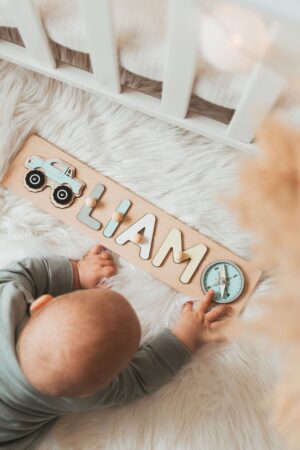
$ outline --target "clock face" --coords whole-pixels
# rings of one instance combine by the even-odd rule
[[[236,264],[226,260],[218,260],[220,261],[215,261],[206,267],[202,273],[201,280],[201,284],[202,290],[206,293],[211,289],[215,291],[214,301],[218,303],[229,303],[237,299],[241,294],[244,288],[245,281],[244,280],[244,276],[240,268]]]

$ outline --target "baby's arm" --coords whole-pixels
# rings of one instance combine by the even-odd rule
[[[167,382],[185,363],[189,361],[193,352],[202,345],[210,332],[211,328],[215,328],[217,324],[220,324],[219,320],[230,312],[230,307],[224,305],[218,306],[207,312],[214,294],[212,290],[204,298],[199,307],[194,307],[191,301],[184,306],[178,321],[172,330],[166,329],[161,333],[149,341],[142,345],[126,369],[111,383],[106,392],[99,392],[99,402],[98,406],[117,404],[125,404],[152,392]]]
[[[27,304],[31,304],[36,299],[46,294],[55,297],[79,289],[96,287],[102,277],[112,276],[115,272],[115,266],[112,257],[109,253],[104,251],[102,245],[96,245],[79,261],[71,261],[64,257],[59,256],[35,258],[25,258],[21,260],[10,264],[6,267],[0,270],[0,293],[2,299],[6,295],[16,297],[25,300]]]
[[[183,365],[189,361],[191,357],[191,353],[188,349],[169,329],[165,330],[141,346],[129,364],[111,384],[108,390],[108,394],[107,401],[112,404],[125,404],[135,399],[151,393],[167,382]]]
[[[65,257],[51,257],[47,258],[27,258],[10,264],[6,267],[0,270],[0,287],[1,299],[5,298],[5,293],[9,296],[14,295],[24,299],[29,305],[35,299],[47,293],[55,296],[63,294],[71,291],[73,283],[73,271],[71,263]]]

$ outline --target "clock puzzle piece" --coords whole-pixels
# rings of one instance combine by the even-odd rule
[[[261,276],[261,271],[250,262],[244,260],[220,245],[118,184],[37,136],[33,135],[27,140],[11,165],[2,182],[3,186],[31,201],[38,207],[87,235],[147,271],[160,280],[190,298],[200,298],[210,289],[215,289],[215,303],[232,303],[235,315],[241,311]]]
[[[208,292],[212,288],[215,292],[214,301],[218,303],[230,303],[238,299],[242,293],[245,285],[245,279],[242,270],[237,265],[230,261],[224,260],[215,261],[208,265],[203,271],[201,275],[201,286],[204,292]]]

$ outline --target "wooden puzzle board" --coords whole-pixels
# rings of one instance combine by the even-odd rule
[[[203,298],[203,293],[200,283],[201,273],[207,265],[216,260],[230,260],[237,264],[243,271],[245,278],[245,285],[242,295],[236,301],[231,304],[236,314],[240,312],[256,285],[261,275],[261,271],[250,262],[242,259],[230,251],[196,231],[137,195],[62,151],[55,146],[34,135],[27,140],[11,165],[2,182],[3,186],[24,198],[29,200],[39,208],[101,243],[109,249],[149,272],[155,277],[190,298]],[[23,178],[27,170],[24,166],[25,159],[33,155],[39,156],[47,159],[60,159],[76,168],[75,177],[84,182],[86,186],[81,197],[75,199],[74,203],[68,208],[62,209],[55,207],[50,201],[50,188],[48,187],[37,193],[30,192],[24,187]],[[176,228],[182,231],[184,250],[200,243],[206,245],[208,250],[199,267],[188,284],[183,284],[179,279],[188,262],[174,263],[170,252],[161,267],[155,267],[151,261],[153,257],[157,252],[171,228]],[[139,255],[139,247],[130,241],[121,246],[115,242],[115,238],[131,225],[147,213],[155,214],[157,221],[150,257],[146,260],[141,259]],[[95,231],[77,220],[77,216],[94,187],[100,182],[107,188],[92,213],[92,217],[99,220],[102,224],[101,230]],[[103,231],[113,212],[125,197],[133,203],[124,220],[113,237],[107,238],[103,236]]]

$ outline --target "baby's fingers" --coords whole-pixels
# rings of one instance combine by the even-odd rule
[[[219,320],[225,316],[229,316],[232,310],[232,309],[230,306],[226,305],[219,305],[210,311],[205,314],[205,322],[209,324],[210,324]]]
[[[111,265],[103,267],[102,272],[102,276],[105,277],[110,277],[116,274],[117,271],[115,266],[112,266]]]
[[[216,321],[208,324],[208,327],[210,331],[218,332],[219,331],[223,328],[224,328],[224,326],[228,324],[228,321],[224,320],[219,320],[221,321]]]
[[[214,295],[214,291],[212,290],[210,290],[201,302],[198,308],[197,312],[202,316],[205,314],[210,304],[213,299]]]
[[[96,276],[100,278],[105,277],[111,276],[115,274],[116,272],[116,268],[115,264],[111,261],[102,261],[101,264],[98,265],[95,271]]]
[[[115,264],[113,260],[109,259],[105,260],[102,260],[98,262],[97,263],[96,268],[97,266],[98,270],[101,270],[102,267],[111,266],[115,266]]]
[[[112,260],[113,258],[111,253],[107,251],[102,251],[101,255],[100,253],[99,255],[99,259],[102,260]]]
[[[101,253],[104,249],[104,248],[101,244],[97,244],[91,248],[87,254],[88,256],[93,255],[97,255]]]

